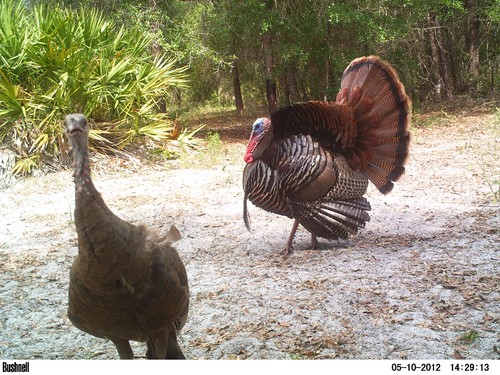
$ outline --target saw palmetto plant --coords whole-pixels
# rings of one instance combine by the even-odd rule
[[[108,143],[109,147],[123,148],[138,137],[147,137],[157,140],[168,139],[174,124],[167,113],[157,113],[158,101],[169,97],[173,87],[183,87],[186,83],[185,67],[179,67],[175,61],[165,56],[153,56],[150,47],[154,37],[147,34],[117,26],[95,10],[81,10],[75,13],[64,9],[53,9],[41,4],[27,10],[23,2],[11,0],[0,0],[1,5],[0,12],[0,142],[8,144],[16,150],[17,162],[13,172],[18,173],[29,173],[46,158],[53,158],[59,155],[64,144],[61,120],[66,113],[81,112],[94,119],[94,126],[89,138],[95,142]]]

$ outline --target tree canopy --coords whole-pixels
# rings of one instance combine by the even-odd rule
[[[458,94],[476,96],[498,96],[500,85],[499,63],[500,57],[500,0],[335,0],[190,0],[0,0],[0,143],[16,143],[18,158],[25,161],[24,171],[44,153],[58,154],[61,132],[53,121],[69,111],[82,111],[103,124],[113,123],[95,130],[93,135],[109,142],[124,144],[138,136],[163,138],[172,127],[166,123],[170,112],[207,104],[233,107],[241,113],[246,107],[267,107],[270,112],[279,106],[306,100],[334,100],[341,74],[353,57],[376,54],[394,65],[415,104],[447,100]]]
[[[360,55],[377,54],[394,64],[414,101],[443,100],[456,94],[487,95],[498,90],[499,80],[500,0],[432,0],[423,2],[415,0],[340,0],[336,1],[314,0],[216,0],[208,1],[112,0],[80,0],[50,1],[74,9],[96,7],[111,17],[120,25],[125,24],[152,33],[158,46],[188,66],[191,79],[190,89],[185,92],[186,100],[194,102],[216,100],[225,102],[235,100],[234,85],[239,83],[242,97],[250,104],[266,102],[266,79],[276,87],[279,106],[300,100],[332,98],[336,95],[339,78],[343,70],[352,59]]]

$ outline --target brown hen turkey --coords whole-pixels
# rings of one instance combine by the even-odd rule
[[[181,359],[185,357],[177,342],[177,333],[186,322],[189,305],[188,279],[184,265],[171,243],[181,238],[179,232],[173,226],[165,237],[161,238],[143,226],[137,226],[119,218],[108,208],[91,180],[88,146],[89,127],[85,116],[78,114],[67,115],[64,121],[67,136],[74,150],[75,213],[74,217],[78,240],[78,254],[73,263],[70,274],[68,318],[77,328],[96,337],[107,338],[114,343],[121,359],[133,359],[133,353],[129,340],[147,342],[147,359]]]
[[[295,219],[290,235],[282,253],[291,253],[294,236],[299,224],[311,233],[313,250],[317,245],[317,237],[329,239],[343,239],[358,232],[370,218],[367,211],[371,209],[365,195],[370,180],[383,195],[389,193],[403,173],[409,150],[410,133],[411,102],[393,67],[388,63],[375,56],[356,58],[344,71],[339,92],[335,102],[324,102],[314,101],[292,105],[273,112],[270,117],[257,119],[254,123],[244,160],[246,164],[243,173],[244,205],[244,223],[249,228],[247,199],[257,206],[267,211]]]

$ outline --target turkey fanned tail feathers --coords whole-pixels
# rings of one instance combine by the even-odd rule
[[[353,119],[358,133],[355,146],[345,154],[351,167],[361,169],[381,193],[385,194],[391,191],[395,182],[402,176],[409,149],[410,136],[409,131],[411,111],[411,101],[405,92],[404,86],[400,81],[396,72],[391,65],[374,56],[357,58],[348,66],[344,72],[336,102],[350,107],[354,115]]]

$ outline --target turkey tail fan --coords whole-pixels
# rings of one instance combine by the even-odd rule
[[[370,215],[366,212],[371,209],[369,202],[364,198],[342,201],[317,201],[312,205],[305,202],[293,202],[294,210],[301,225],[309,231],[320,237],[330,239],[347,238],[349,234],[356,234],[359,228],[364,228],[366,222],[370,220]],[[310,212],[314,212],[313,216]]]
[[[336,102],[340,105],[345,104],[352,109],[357,130],[357,137],[355,146],[346,153],[346,158],[353,169],[361,169],[381,193],[385,194],[391,191],[393,187],[393,182],[398,180],[404,172],[404,167],[409,151],[410,136],[408,130],[410,125],[411,105],[411,100],[406,94],[405,89],[393,67],[388,63],[375,56],[356,58],[345,70]]]

